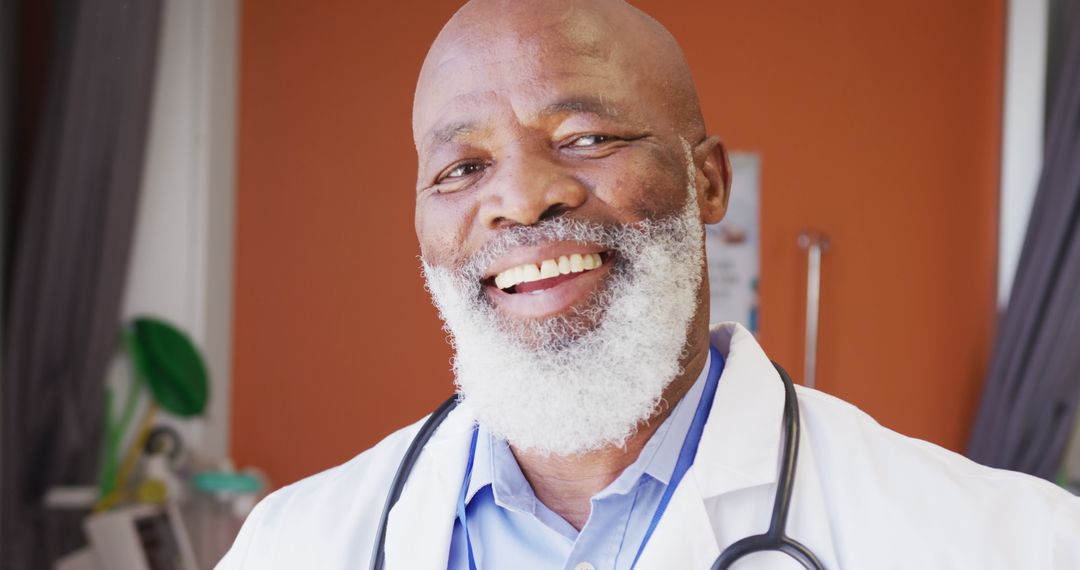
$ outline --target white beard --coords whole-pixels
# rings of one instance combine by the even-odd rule
[[[583,221],[554,218],[533,226],[518,226],[505,231],[474,258],[456,270],[422,264],[427,287],[443,319],[456,353],[453,363],[460,398],[481,425],[516,448],[540,454],[570,456],[610,446],[621,447],[642,423],[654,415],[666,386],[681,373],[689,325],[696,309],[703,268],[703,233],[690,162],[689,197],[681,212],[659,221],[647,220],[629,225],[608,227]],[[490,261],[513,247],[562,239],[597,244],[615,251],[617,260],[606,280],[583,307],[562,316],[519,322],[501,315],[482,291],[480,277]]]

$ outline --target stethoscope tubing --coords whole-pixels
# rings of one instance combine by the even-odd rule
[[[785,531],[794,485],[801,428],[797,396],[795,392],[794,383],[786,371],[778,363],[772,362],[783,382],[785,393],[783,420],[781,463],[769,528],[764,534],[754,535],[743,538],[730,545],[720,554],[712,566],[712,570],[727,570],[737,561],[751,554],[766,551],[780,551],[792,557],[808,570],[824,570],[824,566],[807,547],[786,535]]]
[[[371,570],[381,570],[384,565],[386,535],[389,515],[392,509],[399,499],[405,484],[423,448],[447,416],[460,403],[456,394],[444,401],[429,417],[421,427],[407,449],[395,475],[386,499],[382,513],[370,564]]]
[[[725,549],[712,565],[712,570],[725,570],[740,559],[754,553],[766,551],[779,551],[787,554],[809,570],[824,570],[824,566],[808,548],[784,533],[793,492],[801,427],[798,402],[793,381],[783,368],[772,362],[784,383],[785,397],[783,416],[783,436],[780,468],[777,489],[773,504],[769,529],[763,534],[746,537],[737,541]],[[423,424],[410,444],[396,472],[385,502],[371,558],[370,570],[382,570],[384,565],[386,532],[390,512],[399,499],[405,483],[423,448],[447,416],[458,404],[458,396],[452,396],[442,403]]]

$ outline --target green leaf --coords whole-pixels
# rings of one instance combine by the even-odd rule
[[[209,394],[207,369],[201,356],[189,338],[177,328],[159,319],[141,316],[133,322],[134,333],[131,345],[133,361],[139,374],[146,382],[155,401],[164,409],[177,416],[186,417],[201,415],[205,410]]]

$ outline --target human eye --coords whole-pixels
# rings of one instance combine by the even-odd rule
[[[437,177],[435,183],[440,184],[456,182],[482,172],[487,166],[481,162],[471,161],[455,164],[450,167]]]
[[[616,137],[611,135],[599,134],[588,134],[577,137],[571,140],[566,146],[572,148],[578,148],[582,149],[593,148],[618,139]]]

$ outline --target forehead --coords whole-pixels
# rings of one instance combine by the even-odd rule
[[[529,35],[499,34],[441,46],[425,65],[418,86],[414,103],[414,137],[418,147],[422,147],[434,131],[449,122],[482,121],[496,108],[521,118],[528,118],[561,101],[603,101],[610,111],[633,112],[632,108],[646,101],[641,95],[640,74],[628,60],[626,50],[619,43],[604,40],[605,35],[587,27],[588,21],[575,26],[551,27]]]

